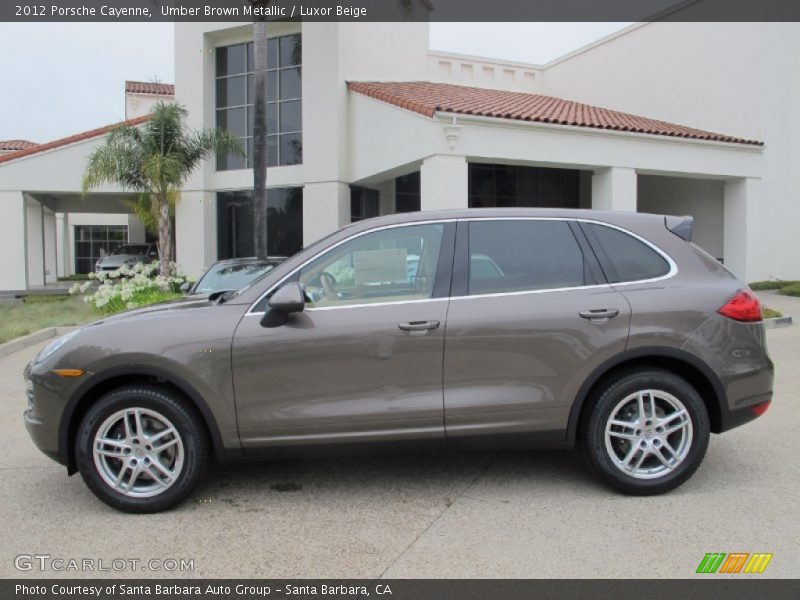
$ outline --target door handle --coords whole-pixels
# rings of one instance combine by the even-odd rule
[[[619,314],[619,309],[592,309],[579,312],[579,316],[585,319],[594,320],[603,320],[615,317]]]
[[[398,326],[401,330],[410,332],[432,330],[437,329],[441,323],[437,320],[432,320],[430,321],[414,321],[407,323],[399,324]]]

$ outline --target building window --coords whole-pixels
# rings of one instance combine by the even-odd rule
[[[74,226],[74,237],[75,241],[74,254],[74,266],[76,274],[86,274],[94,271],[95,263],[102,257],[114,251],[117,247],[126,243],[128,234],[128,226],[84,225]]]
[[[267,129],[268,137],[268,166],[302,164],[302,113],[301,38],[300,33],[268,39],[268,56],[267,92],[268,100]],[[253,42],[216,48],[216,126],[229,130],[241,140],[246,152],[246,157],[231,155],[217,157],[217,170],[253,168],[253,138],[254,102],[255,98]]]
[[[365,219],[375,217],[379,215],[379,194],[377,190],[354,186],[350,186],[351,200],[351,222],[356,222]]]
[[[420,176],[420,172],[418,171],[404,176],[397,177],[395,181],[396,209],[397,213],[420,211],[421,207]]]
[[[579,193],[580,172],[576,170],[545,168],[495,164],[469,163],[469,190],[469,208],[509,207],[541,207],[578,208],[580,200]]]
[[[269,188],[267,196],[267,237],[268,256],[291,256],[301,249],[303,244],[303,223],[302,188]],[[251,190],[217,193],[218,259],[254,256],[253,224],[253,202]]]

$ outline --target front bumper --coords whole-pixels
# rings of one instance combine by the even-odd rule
[[[23,413],[23,418],[27,432],[38,449],[50,458],[61,464],[66,464],[66,458],[59,455],[59,435],[60,423],[65,403],[64,397],[60,389],[64,383],[62,379],[51,373],[36,374],[36,366],[29,362],[23,373],[26,383],[27,406]]]

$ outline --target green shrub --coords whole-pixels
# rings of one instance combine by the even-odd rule
[[[753,291],[774,290],[779,290],[785,287],[790,286],[800,285],[800,281],[796,280],[767,280],[763,281],[750,282],[749,286]]]
[[[71,275],[58,277],[58,281],[85,281],[91,278],[88,274],[73,274]]]
[[[795,283],[797,284],[787,286],[782,288],[778,290],[778,294],[787,296],[800,297],[800,282]]]

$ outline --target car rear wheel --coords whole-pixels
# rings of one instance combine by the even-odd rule
[[[647,369],[623,373],[607,383],[600,391],[585,423],[582,437],[583,449],[592,468],[610,486],[625,493],[643,495],[664,493],[677,487],[689,479],[701,463],[707,448],[710,432],[707,410],[697,391],[687,381],[671,372],[659,369]]]
[[[202,421],[192,408],[177,394],[168,389],[149,385],[133,385],[120,388],[107,394],[89,408],[79,427],[76,442],[76,457],[79,470],[88,487],[102,500],[113,507],[127,512],[146,513],[167,510],[185,499],[200,479],[208,461],[208,443]]]

